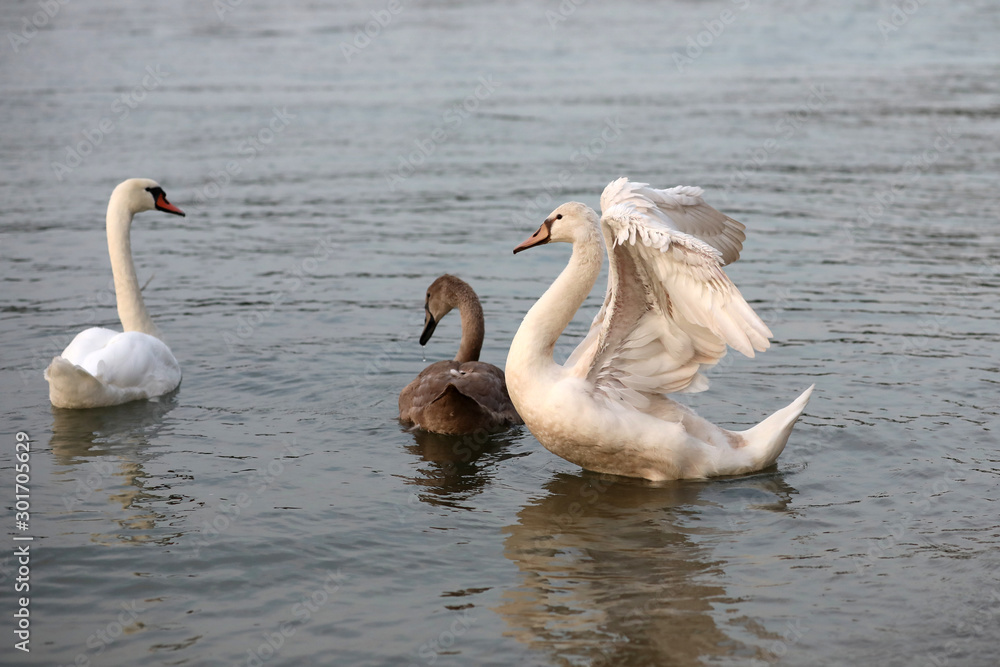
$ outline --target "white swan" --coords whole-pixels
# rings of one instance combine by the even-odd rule
[[[660,191],[622,178],[609,184],[601,196],[602,218],[585,205],[571,201],[555,209],[534,235],[515,248],[514,253],[549,242],[572,242],[573,253],[566,268],[526,314],[512,342],[505,367],[510,399],[532,433],[548,450],[588,470],[654,480],[697,478],[744,473],[765,468],[778,458],[812,391],[812,385],[794,402],[747,431],[727,431],[707,421],[663,394],[704,390],[708,383],[698,370],[714,365],[725,355],[727,344],[748,356],[768,348],[771,334],[721,268],[739,257],[745,227],[704,203],[701,188],[682,186]],[[607,247],[610,265],[606,299],[589,332],[563,366],[551,358],[556,341],[594,285],[603,259],[602,245]]]
[[[170,392],[180,384],[181,376],[179,365],[147,312],[136,275],[130,247],[130,226],[135,213],[154,209],[183,216],[185,212],[168,202],[162,189],[155,181],[147,179],[129,179],[118,185],[111,194],[106,217],[108,244],[116,295],[118,312],[124,332],[95,327],[82,331],[46,369],[45,377],[49,384],[51,404],[64,408],[86,408],[108,406],[159,396]]]

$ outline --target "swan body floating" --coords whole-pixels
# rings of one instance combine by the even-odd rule
[[[682,186],[662,191],[622,178],[610,183],[601,196],[602,217],[584,204],[573,202],[558,206],[533,235],[515,248],[514,253],[549,242],[570,242],[574,248],[567,267],[527,313],[512,342],[506,365],[506,377],[512,402],[532,433],[548,450],[588,470],[654,480],[696,478],[747,473],[774,464],[813,391],[812,385],[789,405],[747,431],[731,431],[718,427],[664,394],[703,391],[709,384],[699,371],[720,361],[729,345],[749,357],[768,348],[771,333],[721,268],[739,257],[746,227],[704,203],[701,188]],[[588,333],[563,366],[552,360],[555,343],[591,290],[600,272],[605,246],[610,260],[606,298]]]
[[[462,325],[462,336],[459,349],[454,359],[436,362],[424,369],[399,395],[399,420],[430,432],[452,435],[466,434],[481,431],[493,432],[523,423],[512,405],[507,389],[503,371],[493,365],[478,361],[484,337],[484,321],[482,307],[476,294],[468,284],[454,276],[446,274],[436,279],[428,289],[425,305],[425,324],[419,343],[424,346],[432,335],[438,322],[455,307],[459,309]]]
[[[144,304],[131,253],[130,230],[135,213],[154,209],[182,216],[185,212],[170,203],[161,187],[151,179],[129,179],[118,185],[112,193],[107,210],[107,236],[119,317],[123,326],[123,333],[95,326],[79,333],[60,355],[54,358],[44,374],[49,384],[51,404],[63,408],[86,408],[110,406],[166,394],[178,387],[181,380],[180,368],[170,349],[163,341]]]

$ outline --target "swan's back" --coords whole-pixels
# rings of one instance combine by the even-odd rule
[[[85,408],[111,406],[131,401],[156,397],[174,390],[181,382],[181,369],[169,348],[157,338],[140,332],[117,332],[100,328],[90,328],[78,334],[60,356],[54,359],[44,373],[50,387],[50,400],[54,406],[66,408]]]
[[[399,399],[400,420],[431,432],[455,435],[475,432],[479,430],[494,432],[522,423],[509,398],[503,372],[495,366],[482,362],[470,362],[460,363],[453,360],[435,362],[425,369],[401,393]]]

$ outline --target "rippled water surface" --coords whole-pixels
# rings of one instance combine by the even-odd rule
[[[997,175],[1000,164],[1000,6],[993,2],[526,2],[278,3],[219,1],[155,3],[51,3],[7,2],[0,12],[0,214],[2,483],[7,555],[0,560],[0,663],[43,665],[993,665],[1000,640],[1000,508]],[[775,333],[772,349],[752,360],[730,356],[711,373],[712,390],[684,400],[721,425],[748,426],[816,383],[817,391],[776,468],[737,479],[653,484],[589,474],[545,451],[525,428],[487,439],[451,440],[408,433],[395,421],[398,392],[427,362],[452,356],[460,334],[457,316],[446,318],[425,350],[417,345],[425,286],[446,270],[469,280],[483,299],[488,324],[483,359],[501,365],[520,318],[564,265],[565,246],[510,254],[557,203],[574,198],[595,206],[603,185],[622,174],[657,185],[700,184],[709,202],[748,225],[743,258],[728,271]],[[51,409],[42,370],[79,329],[116,324],[103,215],[113,185],[132,175],[156,178],[187,218],[144,213],[133,225],[133,251],[148,305],[184,370],[183,385],[165,400],[90,411]],[[15,534],[30,535],[30,655],[14,650]],[[30,528],[14,528],[14,437],[21,430],[31,436]],[[600,283],[556,350],[568,355],[601,301]]]

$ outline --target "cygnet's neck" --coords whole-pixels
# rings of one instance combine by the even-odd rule
[[[453,305],[459,309],[461,320],[462,337],[459,349],[453,360],[461,363],[479,360],[484,338],[484,316],[480,301],[474,291],[467,284],[454,284],[452,299]]]

